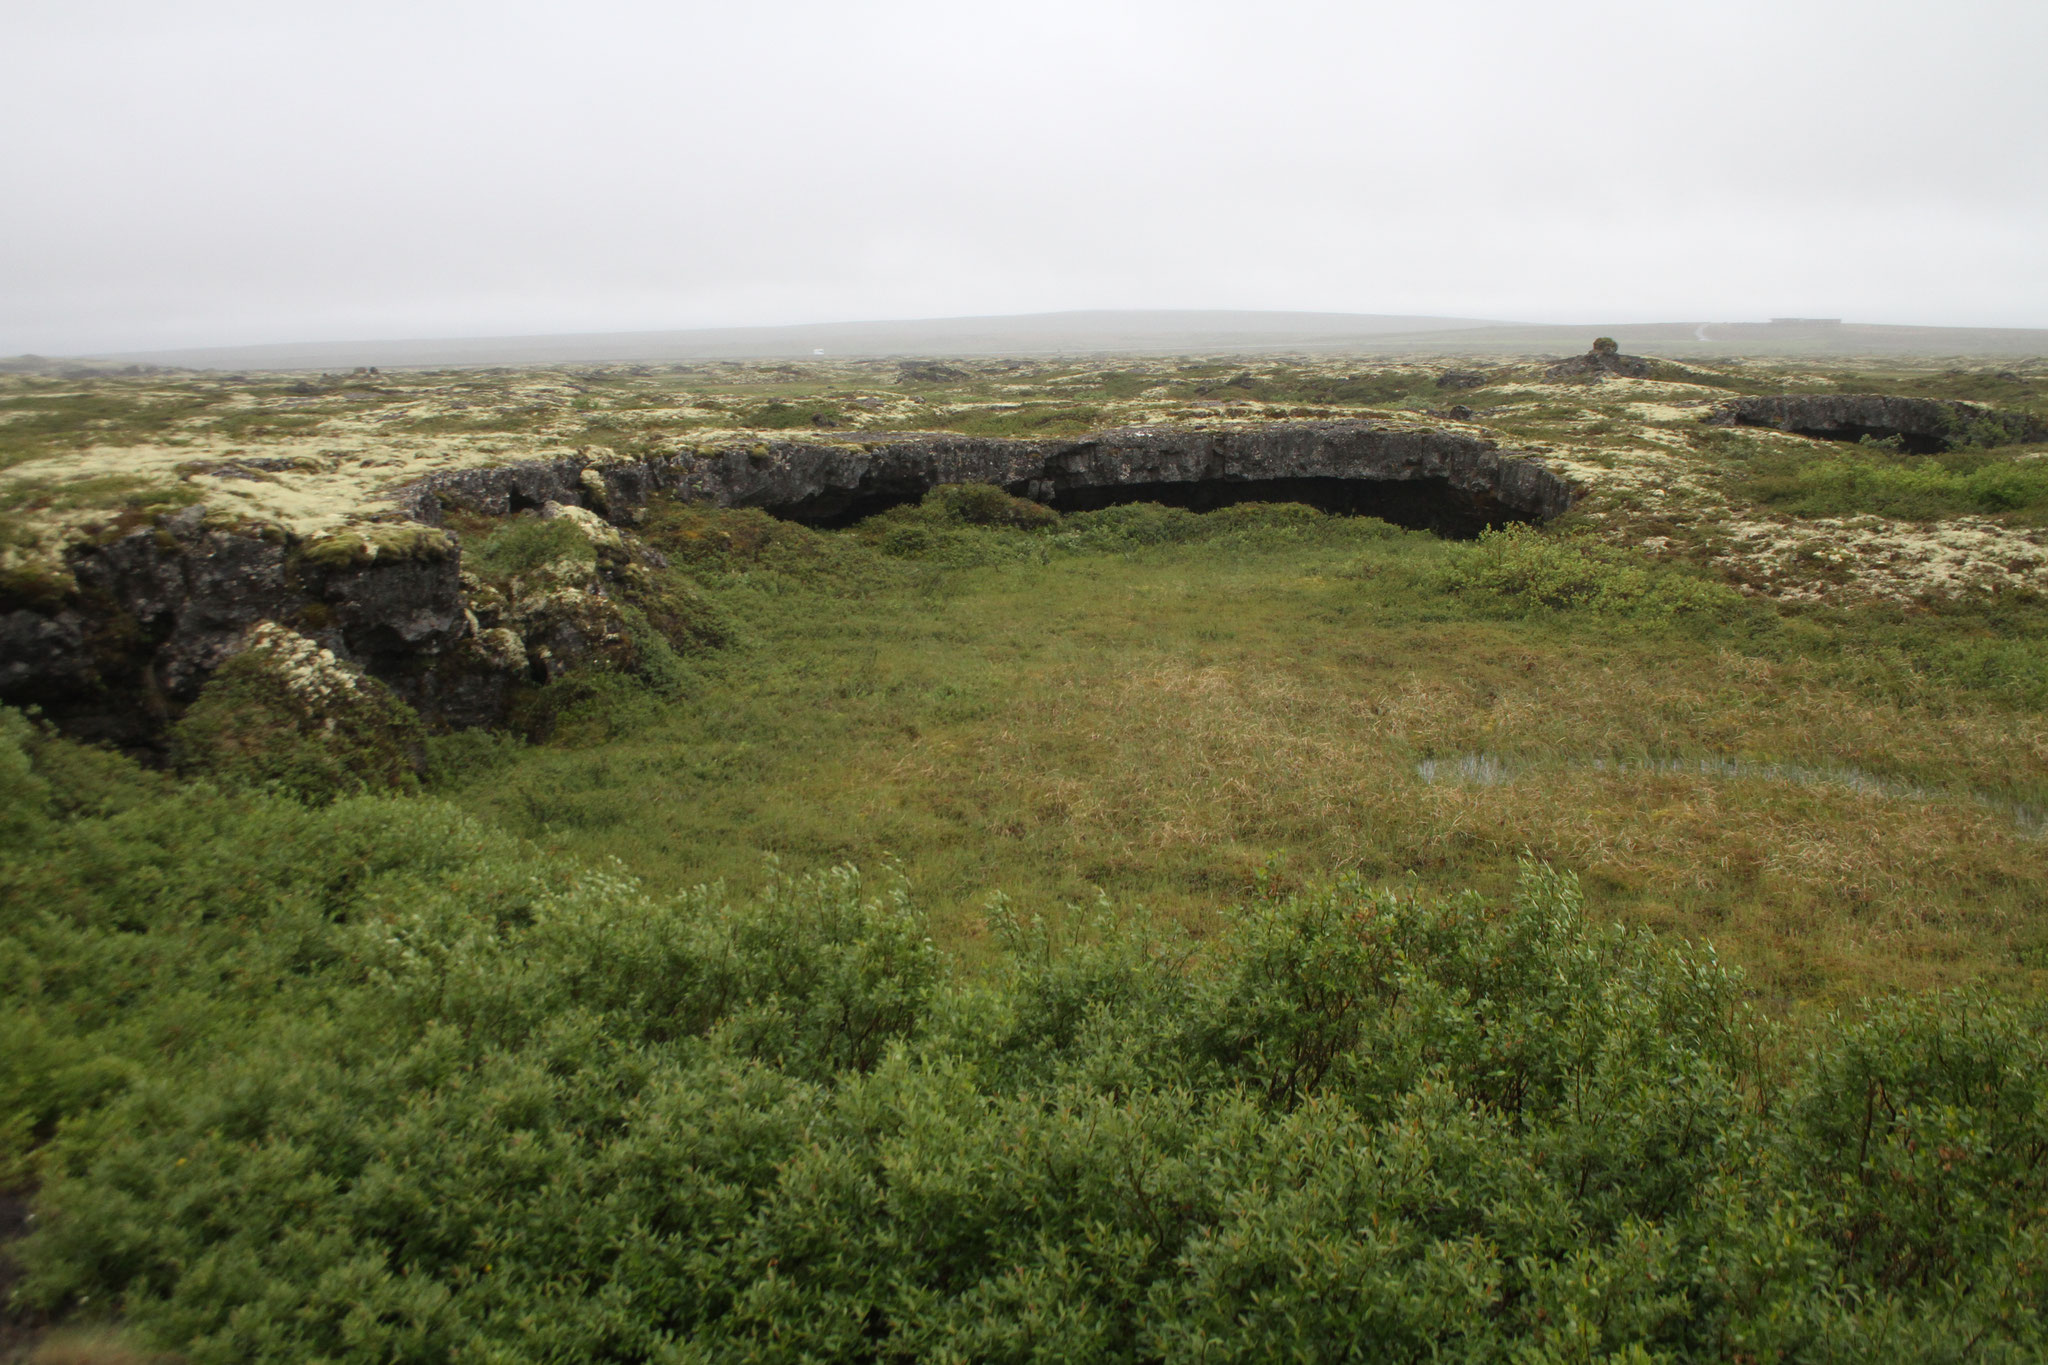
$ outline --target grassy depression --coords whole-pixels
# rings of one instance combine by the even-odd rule
[[[1140,507],[1076,516],[1045,532],[934,525],[927,514],[896,513],[845,533],[812,533],[749,514],[683,513],[653,531],[739,625],[740,645],[695,661],[678,697],[638,693],[565,714],[546,744],[445,744],[441,792],[487,819],[579,859],[615,858],[659,888],[721,879],[739,888],[840,863],[899,863],[950,945],[973,952],[989,897],[1048,916],[1101,898],[1145,906],[1200,930],[1257,882],[1313,882],[1333,875],[1500,892],[1528,853],[1582,874],[1593,914],[1716,941],[1777,1001],[2033,974],[2048,961],[2039,812],[2048,806],[2048,736],[2030,680],[2040,669],[2036,614],[1943,617],[1868,609],[1784,616],[1699,577],[1581,539],[1509,534],[1468,546],[1300,508],[1241,507],[1203,516]]]

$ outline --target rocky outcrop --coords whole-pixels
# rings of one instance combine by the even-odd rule
[[[1587,353],[1553,364],[1546,369],[1544,377],[1547,382],[1569,382],[1595,380],[1608,376],[1647,378],[1652,372],[1652,362],[1646,358],[1621,354],[1611,340],[1601,337]]]
[[[454,537],[422,526],[402,527],[403,552],[383,553],[365,532],[360,547],[335,555],[326,541],[295,545],[278,529],[212,525],[199,506],[112,539],[71,545],[63,555],[69,582],[32,600],[0,601],[0,701],[38,706],[72,732],[133,746],[151,741],[260,621],[283,622],[372,673],[402,678],[416,671],[418,661],[456,644],[468,631]]]
[[[1721,404],[1705,419],[1713,424],[1765,427],[1816,438],[1853,442],[1867,440],[1890,442],[1908,453],[1932,454],[1964,444],[1987,446],[2048,440],[2048,428],[2021,414],[2006,413],[1968,402],[1881,395],[1808,394],[1742,397]]]
[[[1548,520],[1571,505],[1572,488],[1549,468],[1468,431],[1356,420],[1232,429],[1136,428],[1059,441],[990,440],[950,434],[858,436],[837,440],[758,442],[600,464],[582,457],[440,473],[398,493],[398,520],[355,527],[306,543],[274,529],[216,524],[198,507],[122,535],[67,548],[63,582],[0,589],[0,702],[38,705],[69,732],[133,747],[150,747],[259,622],[276,622],[389,687],[431,723],[472,726],[502,717],[511,691],[590,657],[637,659],[633,621],[711,641],[719,630],[702,603],[680,600],[614,535],[660,494],[757,509],[817,525],[841,525],[950,484],[989,484],[1065,511],[1147,500],[1201,508],[1248,500],[1297,500],[1463,536],[1500,522]],[[594,547],[600,570],[566,564],[527,574],[533,581],[490,585],[462,572],[461,546],[440,524],[454,508],[499,516],[529,509],[573,522]]]
[[[435,523],[446,506],[499,516],[551,502],[587,506],[593,497],[586,475],[602,480],[602,504],[614,516],[661,492],[731,507],[755,507],[810,524],[839,525],[918,498],[935,485],[984,482],[1066,511],[1142,499],[1208,507],[1255,497],[1289,497],[1348,511],[1380,511],[1393,520],[1459,535],[1506,522],[1547,520],[1570,507],[1573,489],[1536,458],[1501,449],[1491,440],[1465,431],[1368,421],[1286,423],[1240,429],[1132,428],[1061,441],[1002,440],[946,434],[854,435],[834,441],[786,441],[685,452],[602,468],[569,461],[448,472],[421,482],[407,496],[414,516]]]

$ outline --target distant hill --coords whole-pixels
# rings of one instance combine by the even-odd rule
[[[1581,351],[1595,335],[1614,336],[1624,351],[1702,358],[1745,356],[1768,357],[1833,356],[1999,357],[2048,356],[2048,329],[1953,328],[1861,323],[1813,319],[1790,319],[1779,322],[1694,322],[1533,325],[1499,324],[1479,325],[1452,332],[1424,332],[1376,337],[1367,349],[1379,351],[1399,349],[1455,354],[1567,353]]]
[[[1500,355],[1581,352],[1595,335],[1614,335],[1626,350],[1693,356],[1908,355],[2048,356],[2048,329],[1935,328],[1798,320],[1782,323],[1525,324],[1431,316],[1262,311],[1105,311],[645,332],[291,343],[136,352],[90,358],[94,363],[227,370],[326,370],[358,367],[452,367],[808,358],[819,352],[832,358],[1244,353],[1273,351]],[[20,368],[72,364],[88,358],[74,357]]]

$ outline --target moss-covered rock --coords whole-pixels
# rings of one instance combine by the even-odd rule
[[[623,553],[628,549],[623,534],[596,513],[582,507],[550,501],[541,508],[540,517],[543,522],[566,522],[588,541],[599,554],[609,551]]]
[[[626,677],[637,676],[669,692],[678,681],[679,655],[724,645],[733,636],[730,621],[660,554],[585,508],[550,501],[537,517],[514,518],[478,541],[468,557],[464,586],[479,636],[494,635],[493,648],[502,653],[516,644],[525,650],[529,677],[551,684],[573,670],[594,669]]]
[[[629,626],[614,602],[597,587],[563,585],[543,590],[517,593],[503,623],[524,641],[534,676],[550,682],[571,668],[592,664],[632,673],[640,660]]]
[[[273,786],[310,800],[324,800],[343,793],[404,787],[414,782],[423,760],[423,740],[417,716],[383,684],[295,631],[266,620],[249,629],[242,649],[221,665],[171,732],[171,756],[182,772],[212,777],[232,785]]]
[[[406,521],[402,523],[372,523],[350,527],[302,544],[298,553],[301,563],[323,569],[359,568],[377,561],[401,560],[440,561],[455,552],[456,540],[442,529]]]

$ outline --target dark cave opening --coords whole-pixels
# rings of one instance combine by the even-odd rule
[[[1032,496],[1063,513],[1090,511],[1123,504],[1150,502],[1202,512],[1248,502],[1302,503],[1336,515],[1376,517],[1407,528],[1427,530],[1450,539],[1471,539],[1487,528],[1538,519],[1498,500],[1455,488],[1444,478],[1396,479],[1299,477],[1268,479],[1212,479],[1070,486],[1046,493],[1042,486],[1020,485],[1008,489],[1018,496]],[[842,529],[891,508],[920,501],[932,485],[913,479],[870,479],[853,488],[823,490],[792,502],[765,506],[772,515],[822,529]]]
[[[826,488],[791,502],[765,505],[764,510],[776,517],[821,529],[843,529],[894,507],[918,503],[934,484],[912,478],[867,478],[854,488]]]
[[[1089,511],[1122,504],[1149,502],[1201,512],[1249,502],[1301,503],[1335,515],[1376,517],[1405,528],[1426,530],[1451,539],[1471,539],[1487,528],[1535,518],[1518,514],[1499,501],[1460,490],[1443,478],[1391,479],[1349,478],[1324,476],[1265,479],[1219,479],[1082,486],[1058,490],[1047,502],[1061,512]]]
[[[1896,438],[1897,448],[1904,453],[1916,455],[1939,454],[1950,449],[1952,443],[1944,437],[1923,432],[1905,431],[1892,427],[1842,425],[1823,427],[1792,427],[1792,433],[1806,437],[1844,443],[1858,443],[1866,439],[1888,442]]]

